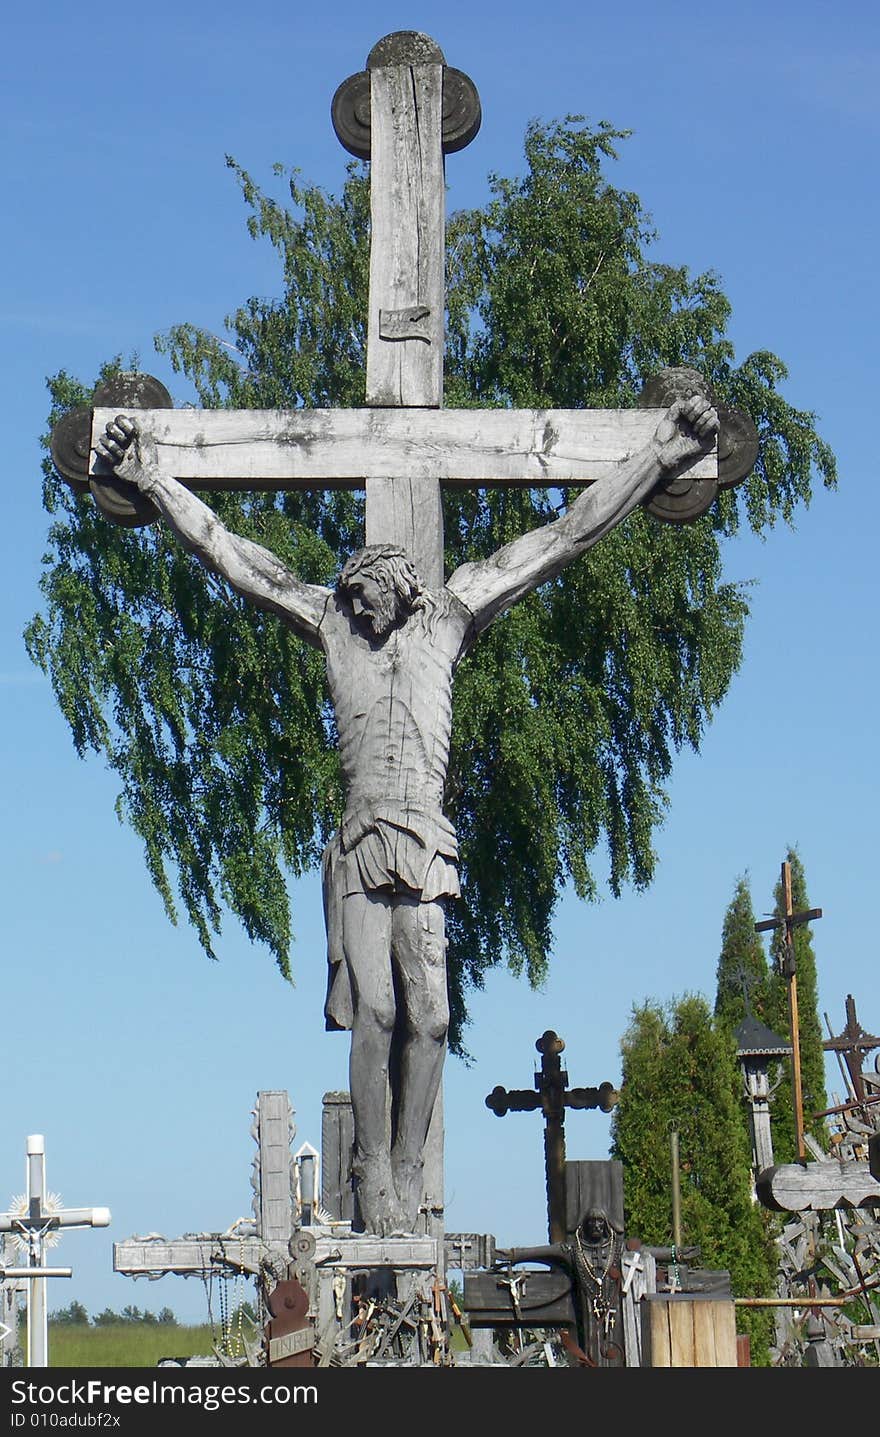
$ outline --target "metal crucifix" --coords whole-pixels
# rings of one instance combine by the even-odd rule
[[[598,1087],[568,1089],[568,1072],[561,1067],[560,1056],[566,1045],[553,1030],[547,1030],[536,1042],[535,1047],[541,1055],[541,1069],[534,1074],[535,1090],[507,1090],[499,1085],[484,1099],[486,1104],[499,1118],[509,1111],[542,1111],[545,1120],[544,1143],[549,1239],[552,1244],[566,1240],[565,1202],[565,1149],[564,1122],[566,1109],[599,1109],[607,1114],[616,1105],[619,1095],[610,1083],[604,1082]]]
[[[72,1268],[45,1265],[46,1247],[59,1231],[74,1228],[110,1226],[111,1214],[107,1207],[64,1209],[51,1199],[46,1187],[45,1170],[45,1143],[42,1135],[35,1134],[27,1137],[27,1192],[19,1210],[0,1214],[0,1232],[16,1236],[27,1251],[27,1263],[20,1266],[6,1266],[0,1270],[0,1278],[27,1282],[27,1367],[48,1367],[48,1321],[46,1279],[71,1276]]]
[[[783,912],[781,917],[757,922],[754,926],[756,932],[779,930],[782,937],[780,971],[787,980],[792,1051],[792,1082],[796,1140],[798,1161],[805,1161],[804,1127],[799,1032],[796,965],[794,946],[794,929],[821,918],[822,910],[817,908],[794,913],[792,901],[791,865],[785,860],[781,869],[783,900]]]
[[[324,851],[324,877],[331,978],[325,1012],[328,1026],[352,1029],[350,1079],[355,1131],[354,1174],[366,1230],[384,1235],[420,1230],[442,1216],[442,1126],[438,1118],[448,1013],[445,973],[445,904],[459,896],[457,839],[443,806],[450,738],[453,673],[481,632],[509,607],[580,557],[640,504],[664,522],[688,522],[706,511],[721,487],[741,481],[754,465],[758,439],[747,417],[718,405],[694,370],[670,370],[646,386],[640,408],[620,410],[443,409],[445,155],[469,143],[481,123],[477,90],[428,36],[408,31],[386,36],[372,48],[364,70],[339,86],[331,111],[337,135],[350,152],[370,160],[371,236],[365,408],[343,410],[174,410],[166,391],[147,375],[126,380],[120,393],[105,390],[90,414],[66,416],[52,436],[55,467],[115,522],[136,527],[162,518],[202,564],[325,653],[347,800],[340,831]],[[337,488],[365,489],[365,546],[349,558],[334,589],[305,583],[268,551],[229,532],[191,490]],[[444,573],[442,488],[449,485],[585,488],[560,519],[520,536],[487,558]]]

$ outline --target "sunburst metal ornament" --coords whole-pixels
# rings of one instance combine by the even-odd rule
[[[60,1194],[50,1191],[45,1194],[42,1203],[42,1213],[49,1220],[63,1211],[63,1201]],[[26,1194],[20,1194],[13,1197],[7,1210],[8,1214],[14,1218],[27,1219],[29,1212],[29,1202]],[[32,1246],[27,1232],[14,1230],[11,1234],[16,1249],[24,1254],[28,1254]],[[42,1234],[43,1248],[50,1248],[57,1245],[61,1237],[60,1229],[52,1228]]]

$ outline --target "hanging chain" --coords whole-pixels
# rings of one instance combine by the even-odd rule
[[[595,1271],[586,1254],[579,1229],[575,1233],[577,1267],[583,1279],[588,1277],[595,1290],[591,1303],[592,1314],[605,1340],[609,1338],[614,1327],[617,1309],[612,1303],[610,1297],[605,1291],[605,1283],[611,1268],[615,1252],[616,1243],[613,1234],[608,1240],[608,1252],[601,1272]]]

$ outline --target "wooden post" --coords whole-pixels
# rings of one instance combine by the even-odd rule
[[[792,1074],[795,1127],[798,1161],[805,1161],[806,1155],[803,1132],[803,1106],[796,967],[794,963],[792,950],[792,959],[788,976],[788,989],[792,1050]],[[793,914],[791,886],[791,874],[790,865],[787,861],[782,864],[782,877],[784,908],[786,919],[790,920]],[[791,941],[787,924],[787,941]]]
[[[822,909],[814,909],[794,914],[792,905],[791,870],[789,861],[782,863],[781,876],[783,895],[783,915],[781,919],[773,919],[755,923],[755,932],[761,932],[780,928],[784,930],[784,951],[782,970],[788,981],[788,996],[792,1051],[792,1081],[797,1157],[799,1162],[806,1162],[804,1131],[796,967],[794,952],[794,928],[822,917]]]
[[[673,1244],[676,1252],[680,1251],[682,1244],[679,1147],[679,1133],[673,1130],[670,1134],[671,1162]]]

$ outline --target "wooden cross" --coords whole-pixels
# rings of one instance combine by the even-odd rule
[[[443,410],[445,154],[467,145],[480,127],[478,91],[466,76],[446,65],[441,49],[428,36],[408,31],[386,36],[372,48],[364,71],[342,83],[332,103],[333,122],[343,146],[371,163],[371,225],[365,407],[347,410],[174,410],[164,388],[148,376],[135,376],[134,390],[105,394],[92,410],[85,438],[77,427],[83,416],[67,415],[53,433],[52,450],[59,471],[81,489],[87,487],[107,517],[130,527],[154,521],[158,513],[151,500],[115,476],[98,450],[109,422],[134,407],[141,439],[155,445],[158,470],[195,490],[310,490],[343,487],[365,489],[365,543],[403,548],[427,589],[437,593],[444,585],[443,486],[579,487],[598,481],[648,446],[672,400],[700,390],[703,381],[690,370],[663,371],[667,375],[689,376],[682,390],[646,387],[641,408],[626,410]],[[683,522],[707,510],[720,485],[738,482],[750,470],[757,452],[757,436],[738,444],[746,417],[722,410],[719,443],[657,487],[645,506],[663,520]],[[423,1211],[442,1211],[442,1140],[425,1154]],[[438,1099],[433,1127],[440,1134]]]
[[[781,872],[783,896],[783,913],[781,917],[758,922],[754,926],[756,932],[780,930],[782,938],[782,950],[780,970],[787,979],[792,1050],[793,1100],[798,1161],[806,1161],[804,1132],[796,969],[794,946],[794,929],[822,917],[822,909],[813,909],[793,913],[790,864],[786,861],[782,865]]]
[[[208,1276],[246,1272],[255,1277],[276,1263],[285,1268],[290,1258],[289,1245],[294,1226],[293,1195],[295,1182],[289,1145],[293,1134],[293,1109],[284,1090],[263,1090],[258,1093],[251,1131],[258,1148],[251,1177],[254,1222],[235,1224],[224,1233],[189,1234],[179,1239],[132,1237],[113,1245],[113,1270],[132,1277],[145,1275],[153,1278],[168,1274]]]
[[[486,1105],[499,1117],[510,1111],[542,1111],[545,1121],[544,1141],[549,1240],[552,1244],[566,1240],[565,1202],[565,1154],[564,1121],[566,1108],[579,1109],[598,1108],[608,1113],[615,1105],[619,1095],[607,1081],[596,1088],[568,1088],[568,1072],[561,1067],[560,1054],[564,1051],[565,1043],[554,1031],[548,1030],[535,1042],[536,1049],[542,1056],[540,1070],[535,1073],[535,1090],[507,1090],[498,1085],[485,1099]]]
[[[880,1048],[880,1037],[868,1034],[861,1026],[857,1018],[855,1001],[851,994],[846,996],[846,1013],[847,1021],[842,1033],[836,1037],[832,1037],[823,1042],[823,1050],[836,1052],[842,1058],[848,1072],[854,1098],[859,1103],[864,1103],[866,1096],[862,1067],[863,1057],[876,1048]]]
[[[426,36],[404,31],[377,42],[367,60],[367,69],[340,85],[331,110],[337,134],[348,150],[371,161],[371,237],[365,407],[352,410],[173,410],[159,382],[143,375],[138,428],[156,443],[161,469],[192,489],[207,490],[365,489],[365,543],[391,543],[406,549],[429,588],[443,584],[442,486],[579,487],[596,481],[649,442],[671,397],[655,389],[651,407],[626,410],[443,410],[445,154],[467,145],[480,125],[479,97],[470,79],[446,65],[440,48]],[[88,486],[107,517],[130,526],[156,518],[154,506],[109,474],[95,447],[120,409],[120,401],[106,394],[92,411],[88,437],[74,430],[83,417],[62,420],[53,437],[53,455],[62,474],[78,487]],[[698,510],[690,500],[680,514],[688,519],[709,506],[720,483],[737,483],[740,452],[732,453],[747,417],[724,410],[719,447],[695,460],[648,508],[675,522],[685,491],[700,493]]]
[[[50,1235],[61,1229],[108,1226],[112,1217],[107,1207],[63,1209],[48,1200],[45,1176],[45,1144],[43,1135],[27,1136],[27,1187],[25,1211],[0,1214],[0,1233],[17,1235],[28,1244],[27,1265],[6,1266],[0,1270],[0,1279],[27,1282],[27,1367],[48,1367],[48,1323],[46,1279],[72,1276],[72,1268],[46,1266],[45,1249]]]

